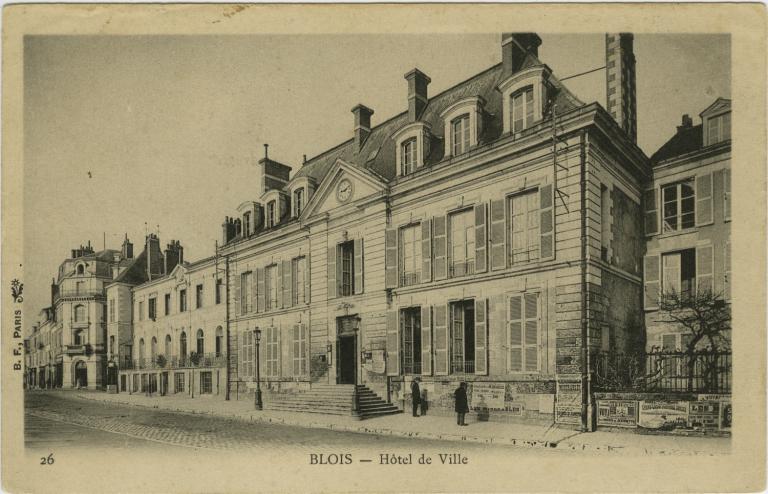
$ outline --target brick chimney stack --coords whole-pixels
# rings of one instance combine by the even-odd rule
[[[503,74],[505,78],[519,71],[528,53],[538,56],[538,48],[542,42],[541,38],[535,33],[502,33],[502,54]]]
[[[126,232],[124,241],[122,245],[122,249],[121,254],[124,259],[133,259],[133,244],[129,240]]]
[[[682,117],[681,121],[681,125],[677,127],[678,131],[680,131],[686,129],[692,128],[693,124],[693,121],[689,114],[684,114]]]
[[[431,81],[429,77],[418,69],[414,68],[403,76],[408,81],[408,122],[416,122],[421,116],[428,103],[428,86]]]
[[[287,185],[292,168],[269,158],[268,153],[269,144],[264,144],[264,157],[258,163],[259,170],[261,181],[261,188],[260,193],[263,194],[270,190],[281,190]]]
[[[360,151],[371,132],[371,117],[375,111],[361,104],[358,104],[351,110],[354,115],[354,130],[355,146],[357,151]]]
[[[620,126],[636,144],[637,141],[636,76],[635,56],[633,49],[633,33],[607,33],[605,45],[606,49],[606,98],[607,110]]]
[[[159,238],[154,234],[148,234],[145,241],[145,249],[147,260],[147,273],[149,281],[164,274],[164,258],[161,251]]]

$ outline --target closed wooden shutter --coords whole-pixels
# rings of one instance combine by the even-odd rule
[[[334,244],[328,248],[327,266],[328,288],[328,297],[329,299],[337,297],[338,282],[337,281],[337,246]]]
[[[242,342],[241,346],[240,359],[240,363],[239,367],[240,371],[240,377],[245,377],[247,374],[247,331],[243,331],[241,335],[242,336],[241,340]]]
[[[523,369],[523,342],[522,338],[523,326],[523,316],[522,295],[514,295],[509,298],[508,321],[508,368],[510,372],[521,372]]]
[[[491,270],[505,269],[506,265],[505,245],[506,235],[505,199],[490,200],[490,266]]]
[[[304,280],[297,280],[297,284],[303,282],[305,286],[304,295],[305,298],[303,302],[308,304],[311,300],[310,294],[311,284],[310,259],[311,259],[309,254],[305,257],[304,266]]]
[[[524,354],[525,364],[524,368],[526,372],[538,372],[539,366],[539,343],[538,339],[539,329],[539,319],[538,300],[539,298],[537,293],[526,293],[523,298],[524,302]]]
[[[297,377],[301,375],[301,345],[300,336],[301,330],[299,324],[294,324],[292,327],[292,340],[293,344],[292,347],[293,369],[293,376]]]
[[[264,268],[256,268],[257,288],[257,305],[256,310],[259,312],[264,312],[266,309],[266,298],[267,296],[265,288],[265,277]]]
[[[695,181],[696,207],[695,213],[697,226],[709,224],[713,223],[713,182],[711,173],[696,176]]]
[[[657,189],[649,189],[644,192],[643,197],[644,221],[645,235],[647,236],[654,235],[659,233],[658,208],[658,196]]]
[[[421,357],[422,375],[432,375],[432,348],[431,343],[432,339],[431,308],[429,305],[421,306]]]
[[[696,249],[696,286],[697,293],[711,293],[713,290],[713,272],[714,268],[713,257],[713,248],[710,244],[706,246],[698,246]]]
[[[240,302],[240,298],[242,279],[241,275],[236,274],[233,272],[232,276],[236,279],[235,283],[232,283],[233,289],[234,313],[237,317],[241,314],[240,309],[241,305]],[[168,311],[167,307],[165,310]]]
[[[433,275],[434,280],[442,280],[447,278],[447,220],[446,216],[435,216],[433,219],[433,252],[434,256]]]
[[[726,241],[725,245],[724,260],[724,296],[725,300],[731,300],[731,248],[730,241]]]
[[[448,375],[448,363],[449,356],[448,347],[448,342],[447,305],[437,305],[433,307],[434,315],[433,329],[434,335],[433,341],[434,347],[434,375]]]
[[[723,188],[724,210],[724,218],[726,221],[731,219],[731,170],[726,168],[723,172]]]
[[[362,238],[354,239],[354,287],[353,294],[362,294],[364,291],[364,258],[363,245],[364,243]]]
[[[539,190],[540,208],[540,260],[553,259],[555,254],[554,239],[554,215],[553,188],[551,184],[542,186]]]
[[[400,350],[399,319],[397,310],[391,310],[387,312],[386,321],[386,353],[387,351],[386,367],[388,376],[398,376],[400,373]]]
[[[475,302],[475,355],[475,374],[484,375],[488,375],[488,318],[487,303],[486,299],[476,299]]]
[[[284,278],[283,265],[281,261],[279,261],[271,268],[273,273],[275,273],[275,278],[274,282],[276,283],[275,292],[276,299],[275,302],[275,306],[271,308],[274,309],[283,308],[283,286]]]
[[[486,213],[486,203],[476,204],[474,209],[475,217],[475,272],[481,273],[487,271],[487,236]]]
[[[657,255],[649,255],[644,257],[644,308],[647,310],[658,309],[660,290],[660,257]]]
[[[251,285],[250,289],[251,291],[251,300],[247,303],[249,304],[249,308],[248,312],[256,312],[258,302],[257,298],[259,293],[256,273],[251,272],[249,278]]]
[[[385,288],[390,289],[398,287],[398,228],[387,228],[385,231]]]
[[[431,256],[432,252],[432,235],[431,220],[428,217],[421,222],[422,248],[421,282],[430,282],[432,278],[432,260]]]
[[[282,262],[282,274],[283,296],[282,298],[283,302],[283,307],[288,308],[293,306],[293,260],[288,260]]]

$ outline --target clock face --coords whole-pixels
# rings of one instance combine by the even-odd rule
[[[344,179],[339,182],[337,189],[337,197],[340,202],[345,202],[349,200],[352,195],[352,183],[348,179]]]

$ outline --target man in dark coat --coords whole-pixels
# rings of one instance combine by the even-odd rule
[[[465,419],[465,414],[469,412],[468,401],[466,391],[467,385],[465,382],[461,382],[459,388],[457,388],[454,394],[455,398],[455,410],[457,414],[457,424],[461,426],[466,426]]]
[[[413,380],[411,385],[412,403],[412,413],[413,417],[418,417],[417,411],[420,403],[421,403],[421,394],[419,384],[419,379],[418,377]]]

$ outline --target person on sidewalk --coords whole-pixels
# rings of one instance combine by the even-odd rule
[[[418,417],[417,411],[420,403],[421,403],[421,394],[420,390],[419,383],[420,378],[416,377],[411,383],[412,405],[412,413],[413,417]]]
[[[465,422],[465,414],[469,412],[467,396],[466,391],[467,386],[466,382],[461,382],[459,386],[456,390],[454,394],[455,400],[455,410],[457,414],[457,425],[462,426],[468,426]]]

